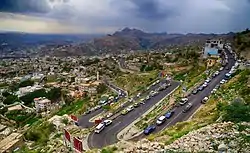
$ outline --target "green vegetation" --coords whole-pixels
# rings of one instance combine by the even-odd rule
[[[49,140],[49,137],[51,133],[55,131],[55,129],[54,125],[47,122],[45,122],[43,123],[38,126],[32,126],[25,134],[25,138],[30,141],[34,141],[36,144],[41,145],[46,145]]]
[[[217,109],[220,111],[224,121],[240,122],[244,121],[249,122],[250,120],[250,113],[249,115],[250,109],[250,103],[249,101],[250,97],[248,83],[248,79],[250,75],[250,70],[245,70],[241,72],[240,72],[237,78],[227,86],[220,92],[222,93],[217,95],[219,96],[223,94],[222,99],[219,104],[218,102]],[[239,99],[242,98],[242,100]],[[224,89],[226,88],[227,90]]]
[[[108,90],[106,85],[102,83],[103,84],[100,84],[97,88],[97,93],[99,94],[103,94],[104,93]]]
[[[149,73],[141,73],[135,74],[137,73],[131,74],[125,74],[121,76],[117,77],[114,83],[115,84],[120,87],[128,91],[130,95],[131,94],[135,94],[134,93],[143,89],[151,83],[152,83],[152,81],[156,79],[158,76],[159,71],[152,71]]]
[[[46,97],[51,100],[53,101],[58,99],[61,95],[61,88],[52,88],[52,90],[51,88],[49,92],[48,90]]]
[[[84,103],[87,103],[89,99],[87,98],[83,100],[77,100],[73,102],[68,105],[63,106],[63,108],[59,110],[56,114],[58,115],[62,115],[67,114],[75,113],[81,109],[83,108]]]
[[[114,153],[118,148],[114,146],[115,147],[108,147],[101,150],[101,153]]]
[[[5,98],[7,99],[4,99],[3,103],[7,105],[9,105],[19,101],[18,97],[15,95],[9,95]]]
[[[47,95],[46,90],[44,89],[39,89],[41,90],[37,90],[33,92],[29,93],[28,94],[21,97],[20,96],[20,100],[24,102],[26,106],[27,105],[31,105],[33,102],[34,98],[42,97],[46,97]]]
[[[24,102],[26,106],[27,105],[31,105],[33,103],[34,99],[34,98],[45,97],[53,101],[58,99],[59,97],[60,99],[61,93],[61,88],[54,88],[50,89],[47,93],[45,89],[36,90],[36,91],[29,93],[28,94],[21,97],[20,96],[20,100]]]
[[[37,118],[35,113],[28,113],[24,111],[20,110],[12,110],[14,111],[9,111],[5,114],[7,118],[11,119],[12,120],[16,121],[16,126],[18,127],[23,126],[27,124],[31,124],[30,125],[37,121],[39,119]]]
[[[33,86],[34,85],[34,81],[33,81],[29,79],[28,79],[26,80],[25,80],[19,83],[18,87],[21,88],[22,87]]]

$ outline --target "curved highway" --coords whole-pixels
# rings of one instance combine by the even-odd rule
[[[83,128],[90,128],[94,126],[94,124],[93,122],[89,122],[90,119],[94,117],[103,112],[104,112],[104,109],[101,108],[93,111],[92,111],[88,114],[82,115],[79,119],[79,126]],[[119,98],[118,100],[127,96],[127,92],[111,83],[106,79],[103,79],[103,82],[108,86],[118,93],[119,93],[119,89],[120,90],[123,96],[119,96]],[[156,89],[161,85],[159,84],[165,81],[163,79],[162,81],[158,83],[155,85],[151,85],[147,91],[143,93],[142,94],[141,96],[137,97],[138,96],[133,97],[133,100],[136,100],[142,97],[147,95],[152,91]],[[132,104],[130,102],[126,102],[123,106],[119,108],[115,111],[114,115],[130,105]]]
[[[90,148],[101,148],[108,145],[113,144],[117,142],[117,134],[123,129],[139,117],[151,107],[160,100],[173,90],[173,89],[179,85],[179,83],[177,82],[173,82],[171,86],[159,94],[155,97],[151,98],[145,105],[140,106],[131,112],[124,116],[120,116],[113,121],[112,125],[111,125],[107,127],[99,134],[91,133],[88,138],[88,144]],[[217,84],[219,84],[221,80],[226,76],[224,75],[230,71],[226,69],[223,69],[220,73],[219,75],[212,79],[208,86],[206,88],[199,92],[195,95],[191,95],[188,97],[189,101],[193,104],[193,106],[188,112],[184,113],[181,111],[183,110],[185,106],[181,106],[173,108],[175,112],[173,116],[169,119],[162,125],[161,126],[157,126],[156,130],[153,132],[158,132],[162,130],[179,122],[187,120],[202,104],[201,101],[204,97],[209,96],[211,92]],[[227,67],[231,68],[235,63],[235,60],[231,57],[233,56],[227,50],[226,53],[228,56],[228,62]],[[143,134],[136,138],[140,139],[145,136]]]
[[[185,121],[189,119],[201,105],[205,105],[200,102],[202,101],[204,97],[208,97],[211,93],[211,92],[215,87],[216,85],[220,84],[220,81],[225,78],[225,74],[231,71],[224,68],[221,72],[220,70],[220,74],[211,80],[211,81],[206,88],[194,95],[193,94],[187,97],[189,100],[189,102],[193,104],[193,105],[189,111],[185,113],[182,112],[185,106],[178,106],[172,109],[175,112],[174,115],[163,124],[159,126],[156,126],[156,130],[152,133],[156,133],[166,128],[176,124],[178,122]],[[235,63],[236,62],[233,57],[232,54],[229,53],[229,51],[226,51],[226,52],[228,56],[228,64],[224,67],[228,67],[231,69],[232,67]],[[132,139],[133,140],[139,140],[146,136],[143,134],[141,134],[141,135],[137,137]],[[168,112],[164,112],[162,113],[166,113]]]
[[[114,119],[112,124],[107,127],[99,134],[97,134],[93,132],[89,135],[88,140],[88,144],[90,148],[101,148],[108,145],[118,142],[117,135],[119,132],[131,123],[136,119],[140,117],[143,114],[149,109],[155,105],[156,103],[162,99],[171,92],[177,87],[178,87],[180,83],[178,82],[172,82],[170,87],[160,92],[159,93],[159,94],[146,101],[144,105],[141,105],[137,108],[125,115],[121,115]]]

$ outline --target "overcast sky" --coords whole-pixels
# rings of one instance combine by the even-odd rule
[[[125,27],[139,28],[146,31],[153,32],[184,33],[222,33],[232,31],[239,31],[250,27],[250,0],[0,0],[0,31],[17,31],[37,33],[112,33]]]

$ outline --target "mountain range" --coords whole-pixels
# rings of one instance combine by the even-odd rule
[[[5,34],[7,35],[0,34],[0,43],[6,41],[10,44],[20,44],[25,45],[42,44],[46,44],[47,46],[43,48],[38,52],[39,56],[47,55],[54,56],[72,56],[91,55],[111,53],[116,53],[120,51],[140,50],[165,48],[166,47],[176,45],[186,45],[196,43],[204,43],[208,39],[217,38],[228,39],[232,39],[235,33],[221,34],[184,34],[152,33],[148,33],[141,30],[129,28],[124,28],[123,30],[110,34],[103,36],[95,36],[91,35],[90,37],[79,35],[40,35],[16,34]]]

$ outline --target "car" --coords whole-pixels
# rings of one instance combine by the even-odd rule
[[[161,125],[162,124],[166,121],[166,117],[165,116],[161,116],[157,119],[156,123],[157,125]]]
[[[148,86],[147,89],[148,91],[150,88],[150,86]]]
[[[198,91],[202,91],[204,88],[205,87],[201,86],[198,88]]]
[[[145,103],[146,102],[142,101],[139,103],[144,105]]]
[[[184,109],[183,108],[183,113],[185,113],[190,110],[193,105],[192,103],[188,103]]]
[[[112,116],[114,114],[112,113],[108,113],[106,116],[106,118],[108,118]]]
[[[141,95],[141,93],[139,93],[138,92],[137,97],[140,97]]]
[[[160,86],[158,89],[158,91],[161,91],[165,89],[165,87],[164,86]]]
[[[214,74],[213,73],[212,78],[214,78],[218,75]]]
[[[174,113],[174,111],[169,111],[171,112],[167,112],[165,115],[166,118],[168,119],[172,117]]]
[[[229,70],[231,68],[227,67],[226,66],[226,70]]]
[[[223,80],[220,81],[220,84],[223,84],[227,81],[223,79]]]
[[[148,127],[144,129],[144,134],[147,135],[148,135],[153,132],[156,128],[154,125],[150,125],[152,126],[148,126]]]
[[[95,129],[95,133],[99,134],[105,127],[105,124],[103,123],[101,123],[97,125]]]
[[[222,67],[218,70],[222,71],[224,68],[225,67]]]
[[[188,98],[182,98],[179,103],[180,105],[184,105],[188,102]]]
[[[135,99],[131,98],[130,97],[129,102],[133,102],[134,100]]]
[[[124,109],[121,114],[124,115],[126,115],[128,113],[127,109]]]
[[[211,82],[211,80],[212,79],[208,78],[204,81],[207,83]]]
[[[218,75],[221,73],[218,71],[216,71],[215,74]]]
[[[209,98],[208,97],[204,97],[201,102],[202,103],[206,103],[207,102]]]
[[[135,108],[133,107],[135,106],[131,105],[127,107],[127,111],[129,112],[133,110]]]
[[[156,84],[160,83],[160,80],[158,80],[157,79]]]
[[[202,86],[203,88],[204,86],[204,88],[208,86],[209,85],[205,82]]]
[[[217,90],[215,87],[211,92],[211,94],[215,93]]]
[[[112,120],[105,120],[102,122],[106,125],[104,126],[108,126],[108,125],[112,124]]]
[[[148,96],[147,95],[146,100],[149,100],[150,98],[150,96]]]
[[[194,95],[198,93],[198,90],[196,89],[194,90],[193,90],[192,94],[194,94]]]
[[[91,110],[87,110],[85,114],[90,114],[91,112]]]
[[[134,103],[133,107],[136,107],[134,108],[139,107],[139,103]]]

